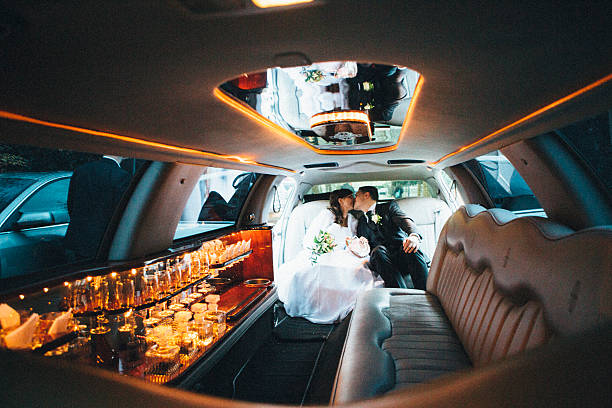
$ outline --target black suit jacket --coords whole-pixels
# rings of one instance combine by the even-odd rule
[[[418,234],[416,224],[399,207],[395,200],[390,202],[377,204],[375,208],[375,214],[381,216],[380,223],[368,222],[367,218],[363,212],[358,221],[357,228],[357,234],[368,239],[371,250],[380,245],[384,245],[391,250],[398,250],[402,248],[403,241],[412,233]]]
[[[68,211],[70,216],[70,221],[65,238],[65,244],[67,248],[72,250],[80,257],[93,257],[95,254],[115,209],[127,187],[130,180],[130,174],[124,170],[112,159],[104,158],[97,161],[87,163],[76,168],[72,175],[69,187],[67,202]]]

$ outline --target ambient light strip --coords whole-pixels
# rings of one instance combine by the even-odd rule
[[[236,155],[225,155],[188,148],[170,145],[162,143],[149,141],[127,136],[120,135],[112,133],[94,130],[41,120],[0,110],[0,118],[29,123],[49,127],[77,132],[121,141],[151,147],[210,158],[251,165],[276,169],[295,173],[294,170],[276,166],[259,163],[253,160],[244,158]]]
[[[356,111],[353,110],[349,111],[344,111],[332,112],[320,113],[313,115],[310,119],[310,127],[312,128],[324,124],[328,124],[334,122],[339,122],[346,121],[362,123],[369,125],[370,121],[368,116],[365,112],[361,111]]]
[[[412,114],[416,100],[422,87],[423,77],[419,75],[419,79],[416,86],[405,118],[402,127],[397,143],[390,146],[367,149],[343,150],[320,149],[313,146],[295,134],[266,118],[250,107],[242,102],[217,88],[214,89],[213,93],[218,99],[252,120],[259,123],[283,137],[289,139],[302,145],[317,153],[327,155],[346,155],[367,154],[382,153],[392,151],[398,147]]]
[[[590,84],[550,104],[545,106],[526,116],[480,139],[462,147],[453,152],[452,152],[433,162],[428,162],[428,165],[434,166],[449,158],[454,156],[467,150],[508,130],[521,124],[543,113],[577,97],[612,80],[612,74],[610,74],[605,77]]]
[[[277,7],[293,5],[313,2],[313,0],[252,0],[253,4],[260,8],[264,8]]]

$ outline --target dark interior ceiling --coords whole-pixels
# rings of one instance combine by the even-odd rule
[[[305,163],[336,161],[343,165],[357,157],[320,155],[239,114],[213,97],[213,89],[229,78],[273,66],[277,53],[302,52],[312,61],[351,60],[398,64],[418,70],[425,80],[397,150],[366,157],[385,164],[388,159],[407,158],[433,161],[605,76],[612,72],[612,32],[610,28],[611,2],[521,5],[517,2],[486,3],[407,1],[326,1],[307,7],[298,7],[246,14],[209,15],[192,13],[177,1],[10,1],[0,7],[2,28],[0,40],[0,110],[50,121],[223,154],[235,154],[264,163],[297,170]],[[87,135],[70,139],[84,149],[102,149],[116,142]],[[151,156],[156,149],[140,147],[139,156]],[[36,137],[25,135],[21,141],[38,144]],[[3,126],[1,139],[12,140]]]

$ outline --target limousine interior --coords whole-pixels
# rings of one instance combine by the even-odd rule
[[[62,1],[8,1],[0,3],[0,361],[2,376],[1,406],[249,407],[273,404],[395,407],[606,406],[611,398],[612,325],[612,39],[610,2],[564,2],[560,4],[337,0],[267,1],[262,0]],[[281,266],[298,255],[311,220],[327,206],[331,191],[342,187],[356,191],[365,185],[377,186],[381,201],[394,201],[418,226],[422,250],[431,259],[426,289],[377,287],[360,293],[349,316],[332,324],[317,324],[286,314],[275,283]]]

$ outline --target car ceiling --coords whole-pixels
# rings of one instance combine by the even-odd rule
[[[484,3],[407,1],[330,1],[260,12],[210,15],[190,12],[180,1],[80,1],[51,1],[5,2],[0,41],[1,87],[0,110],[34,118],[220,154],[231,154],[287,169],[302,170],[305,163],[338,162],[343,166],[355,161],[372,162],[372,171],[390,159],[418,159],[432,162],[610,74],[612,65],[612,31],[609,24],[610,2],[521,5],[517,2]],[[255,72],[276,65],[275,55],[299,51],[314,62],[336,60],[369,61],[407,66],[421,73],[424,81],[396,151],[366,155],[321,155],[245,117],[218,100],[213,94],[214,87],[245,72]],[[112,151],[120,146],[137,157],[155,158],[161,149],[87,135],[54,131],[43,137],[25,132],[17,138],[20,142],[67,146],[84,150]],[[198,162],[187,155],[165,151],[163,159]],[[14,130],[3,121],[2,140],[15,142]]]

